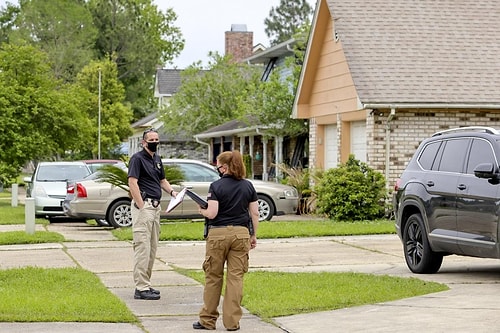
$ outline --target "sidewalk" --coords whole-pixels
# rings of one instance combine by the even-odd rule
[[[453,256],[446,257],[439,273],[430,275],[413,275],[407,269],[402,256],[401,244],[396,235],[301,238],[273,240],[259,240],[257,248],[250,253],[250,270],[260,270],[298,272],[329,271],[333,272],[348,271],[409,277],[445,283],[451,287],[449,291],[390,302],[337,310],[275,318],[273,324],[264,322],[246,311],[241,322],[241,332],[271,333],[276,332],[308,333],[323,332],[402,332],[414,327],[427,332],[490,332],[500,329],[500,303],[495,295],[500,294],[500,266],[498,260],[469,258]],[[62,233],[68,241],[62,244],[51,244],[0,246],[0,269],[24,266],[55,267],[74,267],[78,265],[96,274],[107,287],[124,302],[141,321],[141,325],[100,323],[0,323],[0,332],[17,332],[21,333],[48,332],[54,333],[71,332],[113,332],[132,333],[195,332],[190,325],[197,320],[198,311],[202,305],[202,286],[195,281],[173,271],[173,267],[200,269],[204,256],[204,242],[160,242],[153,277],[154,287],[161,291],[163,297],[158,301],[133,300],[132,259],[132,248],[130,242],[114,241],[109,230],[80,223],[57,223],[48,225],[48,230]],[[13,230],[25,230],[23,225],[11,226],[0,226],[0,231]],[[217,331],[226,331],[219,319]]]

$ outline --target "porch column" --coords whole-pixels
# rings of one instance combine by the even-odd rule
[[[269,179],[268,169],[267,152],[267,147],[268,139],[263,137],[260,139],[262,140],[263,148],[263,173],[262,178],[264,181],[268,181]]]
[[[254,136],[249,136],[249,153],[251,164],[251,179],[254,179],[254,142]]]
[[[241,154],[243,155],[244,153],[245,138],[246,137],[242,136],[240,138],[240,147],[239,149]]]
[[[280,178],[281,180],[281,172],[279,167],[277,166],[282,164],[283,162],[283,137],[280,136],[276,136],[275,139],[276,144],[275,145],[276,166],[275,171],[276,175],[275,180],[278,183]]]

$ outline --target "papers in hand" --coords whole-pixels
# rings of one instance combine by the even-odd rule
[[[184,188],[178,193],[176,197],[171,199],[168,206],[166,210],[166,214],[170,212],[174,209],[183,201],[184,197],[186,194],[197,204],[203,208],[207,208],[208,206],[208,202],[196,193],[186,188]]]
[[[184,195],[187,190],[187,188],[184,188],[179,192],[175,198],[172,197],[170,201],[166,210],[166,214],[170,212],[180,204],[183,200]]]

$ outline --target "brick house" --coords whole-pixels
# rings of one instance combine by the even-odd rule
[[[311,167],[327,169],[347,160],[350,153],[376,170],[384,172],[390,188],[404,168],[420,142],[437,131],[454,127],[478,125],[500,127],[500,63],[498,56],[500,49],[500,31],[497,27],[500,16],[497,3],[493,1],[435,0],[404,1],[398,0],[370,1],[358,0],[318,0],[293,110],[293,118],[310,119],[309,145],[309,163]]]

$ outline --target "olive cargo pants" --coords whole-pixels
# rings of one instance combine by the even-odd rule
[[[249,237],[249,232],[246,227],[234,226],[226,226],[228,227],[210,228],[206,243],[206,255],[203,265],[203,269],[205,273],[204,304],[199,314],[201,324],[207,328],[211,329],[215,329],[216,322],[219,315],[218,308],[223,284],[224,270],[224,266],[227,261],[226,288],[222,308],[223,325],[228,329],[233,329],[239,327],[239,322],[242,316],[241,302],[243,295],[243,276],[248,270],[248,264],[250,245]]]

